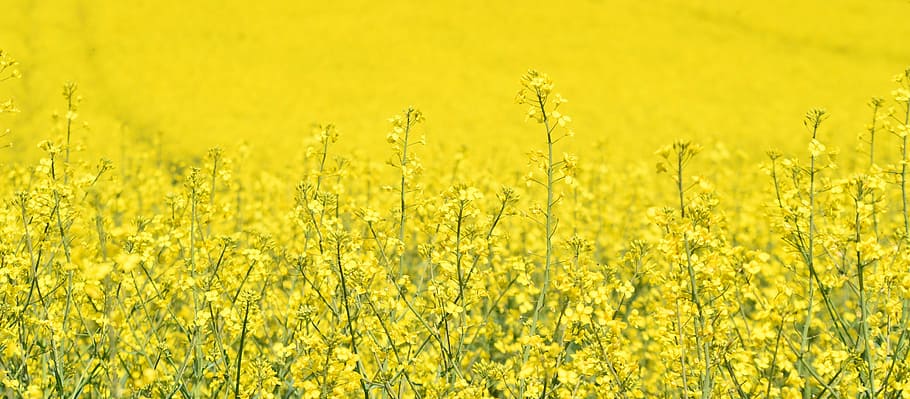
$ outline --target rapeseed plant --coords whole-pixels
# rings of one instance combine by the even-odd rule
[[[18,62],[9,55],[1,50],[0,51],[0,82],[21,77],[21,73],[17,67]],[[13,99],[0,99],[0,114],[15,113],[20,112]],[[10,128],[5,128],[0,131],[0,139],[4,139],[11,134]],[[0,148],[6,148],[11,146],[11,143],[7,143],[3,144],[0,144]]]
[[[561,97],[547,74],[531,70],[521,77],[518,101],[539,131],[529,130],[530,170],[484,170],[473,162],[470,148],[458,151],[453,164],[440,164],[440,149],[423,146],[432,127],[419,110],[409,106],[390,120],[388,169],[376,154],[347,154],[337,149],[340,127],[319,124],[282,171],[254,167],[247,146],[214,148],[195,160],[170,159],[156,141],[132,145],[119,162],[89,159],[79,144],[87,134],[76,84],[64,85],[65,116],[56,116],[53,134],[40,142],[37,162],[6,165],[0,178],[0,383],[3,397],[434,398],[742,398],[905,397],[910,386],[910,271],[907,189],[908,73],[899,74],[892,98],[871,100],[872,118],[855,153],[839,154],[830,144],[826,110],[812,109],[805,116],[807,155],[799,157],[772,151],[760,169],[721,143],[677,141],[657,151],[657,173],[650,162],[620,166],[610,163],[610,146],[593,145],[599,155],[582,159],[563,151],[564,140],[574,135]],[[0,57],[0,73],[16,63]]]

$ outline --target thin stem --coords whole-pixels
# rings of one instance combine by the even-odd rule
[[[235,399],[239,399],[240,397],[241,370],[244,348],[246,335],[247,331],[249,310],[251,301],[247,301],[245,309],[239,348],[238,353],[238,357],[236,365],[235,397]]]
[[[810,156],[810,164],[809,175],[810,179],[809,192],[809,213],[808,240],[805,258],[810,274],[809,283],[809,294],[807,298],[807,311],[802,333],[800,349],[800,358],[805,362],[804,357],[808,351],[809,339],[808,334],[813,315],[812,309],[814,292],[813,277],[817,278],[814,268],[815,201],[816,157],[813,152]],[[811,388],[808,377],[804,376],[803,399],[809,399],[811,396]],[[812,132],[812,140],[816,139],[819,122],[817,119]],[[799,367],[801,374],[804,370],[803,367]]]
[[[904,134],[902,138],[901,151],[901,162],[900,181],[901,191],[902,213],[904,224],[904,238],[906,239],[910,238],[910,211],[908,201],[907,189],[908,153],[908,135]],[[910,126],[910,101],[907,101],[905,109],[905,116],[903,124],[905,128]]]
[[[546,129],[548,149],[547,168],[547,199],[545,219],[545,236],[546,244],[545,263],[542,288],[538,297],[534,312],[529,335],[533,336],[536,332],[540,318],[540,314],[546,303],[546,298],[549,287],[553,253],[552,244],[554,221],[553,209],[554,201],[554,165],[552,131],[549,121],[549,117],[545,108],[545,102],[543,94],[538,89],[537,94],[537,98],[540,110],[543,116],[543,123]]]
[[[353,326],[353,321],[350,309],[349,298],[349,294],[347,286],[346,279],[343,268],[341,253],[341,244],[340,240],[336,240],[336,260],[342,288],[342,293],[346,316],[348,330],[350,334],[351,342],[351,350],[357,358],[357,365],[358,371],[361,376],[360,383],[365,399],[369,399],[369,390],[365,381],[366,375],[364,371],[362,363],[359,357],[358,348],[356,338],[356,332]]]
[[[702,393],[702,398],[706,399],[710,397],[713,385],[711,355],[711,344],[709,340],[705,340],[702,336],[706,328],[706,320],[704,314],[704,308],[700,297],[695,275],[694,265],[692,259],[692,252],[685,230],[682,234],[686,259],[686,268],[689,280],[690,292],[691,301],[695,304],[698,313],[695,334],[697,348],[704,363],[705,368],[701,383]],[[684,195],[685,189],[683,185],[683,173],[686,148],[680,147],[677,154],[677,174],[676,179],[680,210],[682,219],[686,218]]]
[[[400,253],[397,277],[399,280],[404,272],[405,252],[406,247],[404,246],[406,230],[406,192],[407,188],[406,173],[408,162],[407,152],[408,148],[412,114],[412,110],[408,109],[406,113],[405,129],[404,138],[402,144],[402,149],[400,166],[401,170],[400,183],[400,219],[398,239],[402,246],[402,253]]]
[[[858,192],[858,198],[854,200],[855,210],[855,241],[857,246],[856,253],[856,263],[858,279],[859,298],[859,302],[861,313],[861,324],[864,347],[863,353],[867,364],[867,394],[869,398],[875,399],[876,395],[874,373],[874,365],[871,347],[872,343],[870,339],[868,317],[868,306],[865,295],[864,270],[864,265],[859,245],[861,240],[860,203],[862,196],[862,183],[859,183]]]

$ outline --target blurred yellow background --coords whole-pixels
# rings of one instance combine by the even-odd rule
[[[679,136],[706,141],[719,139],[756,156],[769,146],[803,150],[801,117],[808,107],[823,106],[832,112],[828,141],[851,144],[870,116],[864,104],[871,96],[887,96],[892,86],[890,78],[910,63],[910,2],[905,0],[771,1],[603,1],[589,0],[500,2],[312,1],[10,1],[0,6],[0,46],[20,60],[23,79],[0,84],[0,94],[12,93],[23,113],[3,121],[14,128],[15,150],[0,152],[2,159],[19,158],[50,133],[50,112],[64,108],[59,89],[66,80],[76,80],[85,99],[79,120],[91,122],[92,135],[81,138],[89,147],[107,151],[162,132],[168,150],[183,155],[200,154],[208,147],[248,141],[264,157],[279,158],[299,144],[313,122],[335,122],[342,134],[342,148],[388,151],[383,141],[389,117],[411,103],[424,111],[430,145],[454,148],[463,143],[476,154],[520,155],[542,141],[535,126],[523,122],[524,107],[513,104],[519,77],[529,66],[549,73],[570,103],[566,105],[578,135],[571,146],[584,154],[594,141],[605,141],[619,159],[649,157],[656,148]]]

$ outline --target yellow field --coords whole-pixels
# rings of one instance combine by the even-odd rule
[[[910,139],[909,1],[715,2],[711,1],[415,2],[11,1],[0,9],[0,398],[910,398]]]
[[[871,96],[889,93],[889,77],[905,66],[910,50],[901,39],[910,36],[910,26],[903,22],[910,9],[907,1],[771,1],[767,2],[661,1],[572,1],[556,6],[539,0],[520,3],[467,1],[450,4],[420,5],[400,1],[312,2],[243,2],[201,1],[192,3],[49,1],[13,1],[4,5],[0,18],[0,43],[23,62],[24,79],[5,88],[21,100],[22,148],[33,148],[34,131],[46,131],[48,114],[61,106],[49,98],[65,80],[79,81],[87,100],[84,113],[98,134],[84,139],[93,148],[163,132],[168,150],[187,155],[245,140],[256,146],[257,152],[274,153],[271,144],[296,145],[313,122],[334,122],[345,135],[341,147],[371,149],[380,144],[389,114],[410,103],[425,111],[431,143],[469,146],[474,153],[522,157],[528,146],[515,144],[527,134],[511,103],[517,75],[531,66],[558,76],[563,92],[572,99],[575,125],[586,141],[607,140],[613,153],[634,160],[675,138],[720,139],[746,147],[754,158],[768,147],[801,148],[790,140],[804,110],[820,104],[832,111],[831,123],[845,140],[852,140],[866,119],[862,104]]]

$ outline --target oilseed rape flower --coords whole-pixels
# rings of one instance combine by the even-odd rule
[[[21,73],[18,67],[18,62],[0,48],[0,82],[12,79],[16,79],[21,77]],[[13,99],[9,98],[0,98],[0,114],[4,114],[19,113],[20,111]],[[9,128],[3,128],[0,132],[0,138],[10,135],[11,131]],[[0,148],[3,148],[11,146],[10,142],[5,144],[0,144]]]

